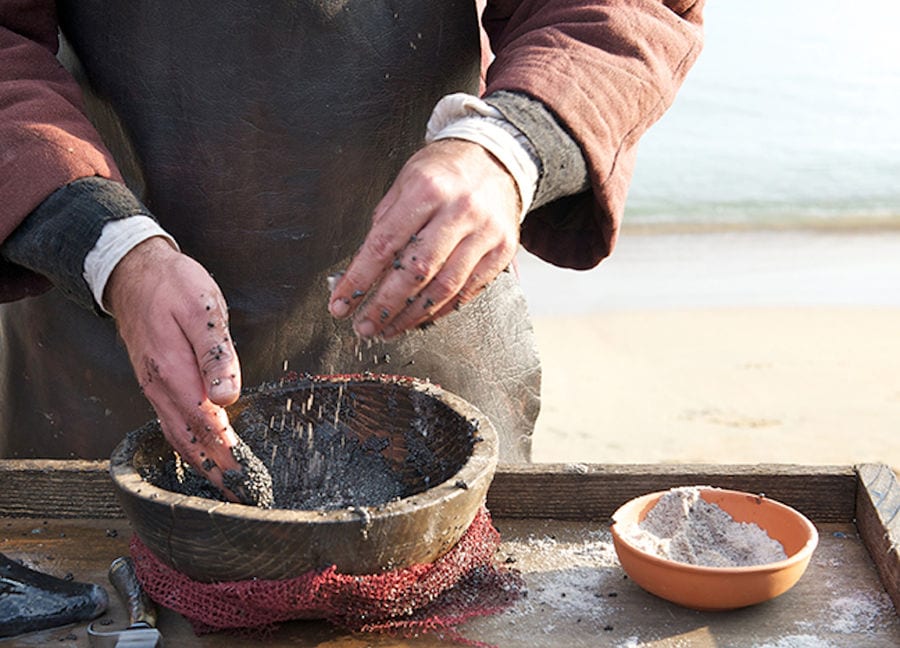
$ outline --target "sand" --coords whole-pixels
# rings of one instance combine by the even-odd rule
[[[666,462],[848,464],[879,461],[900,469],[900,231],[805,231],[624,235],[614,256],[589,273],[574,273],[539,264],[531,258],[520,258],[520,275],[530,303],[544,370],[542,411],[535,431],[534,458],[537,462],[647,463]]]

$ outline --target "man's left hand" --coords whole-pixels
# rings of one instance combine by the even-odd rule
[[[520,202],[517,188],[510,174],[492,155],[479,145],[461,140],[439,140],[428,145],[410,158],[387,193],[375,209],[371,229],[350,265],[333,290],[329,307],[333,316],[341,319],[353,316],[354,330],[363,338],[381,337],[390,339],[409,329],[431,322],[470,301],[512,262],[518,243]]]

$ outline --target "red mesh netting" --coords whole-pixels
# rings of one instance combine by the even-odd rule
[[[227,630],[270,630],[280,622],[298,619],[324,619],[350,631],[381,632],[410,636],[429,631],[436,631],[459,640],[463,638],[455,631],[457,625],[473,617],[495,613],[508,607],[523,589],[519,573],[494,565],[494,555],[501,539],[486,509],[482,508],[465,534],[449,552],[434,562],[382,573],[362,576],[339,574],[334,567],[306,573],[291,579],[206,583],[195,581],[161,562],[135,535],[131,540],[131,549],[138,577],[146,592],[156,603],[180,613],[190,621],[198,634]],[[483,645],[474,641],[466,641],[473,645]]]

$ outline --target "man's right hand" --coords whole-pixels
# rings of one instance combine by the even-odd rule
[[[185,460],[236,502],[236,497],[223,487],[223,471],[241,469],[230,450],[238,441],[223,408],[237,400],[240,394],[241,380],[239,361],[229,333],[227,307],[221,291],[211,276],[198,262],[176,250],[162,237],[153,237],[136,246],[116,266],[105,288],[105,305],[114,316],[142,391],[154,408],[166,439]]]

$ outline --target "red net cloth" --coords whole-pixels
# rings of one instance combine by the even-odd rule
[[[324,619],[348,630],[364,632],[385,632],[402,636],[412,636],[425,632],[433,632],[474,645],[485,645],[462,638],[455,627],[473,617],[492,614],[507,608],[522,592],[522,581],[518,572],[495,565],[494,556],[501,539],[486,509],[482,507],[468,530],[453,548],[435,562],[377,574],[359,576],[339,574],[334,567],[308,572],[291,579],[206,583],[195,581],[163,563],[135,535],[131,542],[131,550],[139,580],[150,597],[158,604],[178,612],[189,620],[197,634],[228,630],[272,630],[280,622],[299,619]]]

